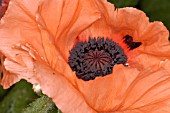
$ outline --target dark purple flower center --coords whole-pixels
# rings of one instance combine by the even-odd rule
[[[110,39],[106,38],[106,40],[103,40],[105,39],[100,37],[98,38],[89,38],[88,42],[77,42],[75,46],[70,52],[70,56],[68,60],[68,63],[73,71],[76,71],[76,76],[80,79],[82,79],[86,81],[95,79],[95,77],[100,76],[105,76],[112,73],[113,68],[115,64],[121,64],[125,65],[127,61],[127,57],[124,53],[124,50],[115,42]]]

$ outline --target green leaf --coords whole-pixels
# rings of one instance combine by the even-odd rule
[[[8,91],[9,90],[5,90],[1,87],[3,86],[0,86],[0,102],[2,100],[5,95]]]
[[[165,25],[166,26],[167,26],[170,31],[170,12],[169,14],[170,6],[170,0],[141,0],[140,6],[143,11],[147,13],[146,14],[150,17],[150,21],[162,21]]]
[[[138,1],[139,0],[107,0],[110,2],[114,4],[116,8],[127,7],[133,7],[137,5]]]
[[[51,99],[44,95],[43,96],[39,98],[35,101],[30,104],[30,106],[25,109],[22,113],[62,113],[55,105],[52,101]]]
[[[0,113],[21,113],[22,109],[26,108],[30,102],[31,102],[37,98],[38,96],[34,93],[32,89],[32,85],[23,80],[19,81],[21,82],[15,83],[17,84],[13,87],[12,88],[6,95],[0,103]]]

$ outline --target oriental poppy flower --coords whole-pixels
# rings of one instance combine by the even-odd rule
[[[161,22],[150,22],[144,13],[134,8],[125,8],[115,9],[114,5],[110,4],[105,0],[52,0],[49,2],[48,0],[30,1],[11,0],[8,10],[4,17],[2,18],[0,28],[0,50],[4,56],[4,69],[6,73],[2,79],[1,84],[4,88],[8,88],[13,84],[21,79],[25,79],[32,84],[39,84],[42,89],[42,92],[52,98],[56,105],[65,113],[94,113],[98,112],[105,113],[111,112],[118,113],[161,113],[170,112],[170,72],[169,68],[170,64],[170,44],[168,41],[169,32]]]

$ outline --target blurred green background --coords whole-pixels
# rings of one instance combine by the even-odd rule
[[[33,92],[32,87],[32,85],[23,80],[22,80],[7,90],[3,90],[1,86],[0,87],[0,113],[61,113],[61,112],[54,104],[51,100],[51,99],[44,95],[40,96],[39,96]],[[162,21],[169,30],[170,30],[170,12],[169,14],[170,8],[170,0],[107,0],[110,2],[114,3],[116,8],[127,7],[135,7],[139,9],[144,11],[150,19],[150,21]]]

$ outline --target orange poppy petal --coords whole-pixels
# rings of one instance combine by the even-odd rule
[[[44,13],[45,14],[51,15],[50,17],[60,17],[58,16],[61,12],[64,14],[63,11],[69,12],[68,11],[72,10],[73,6],[67,5],[65,4],[70,1],[63,0],[64,5],[62,6],[63,10],[59,10],[60,13],[55,13],[55,15],[52,14],[55,12],[49,11],[48,13],[46,9],[54,8],[54,6],[57,8],[60,7],[59,1],[55,1],[50,2],[48,6],[47,6],[46,2],[49,2],[47,1],[41,1],[41,3],[39,7],[39,2],[31,1],[28,4],[26,0],[22,1],[15,0],[15,1],[11,0],[7,13],[1,22],[2,22],[1,26],[4,28],[0,31],[2,35],[0,36],[5,36],[5,38],[10,40],[4,40],[4,37],[2,37],[2,45],[4,49],[2,51],[5,55],[14,59],[16,55],[11,55],[16,52],[13,52],[12,54],[8,51],[12,51],[11,48],[12,46],[17,44],[20,43],[25,45],[29,44],[38,54],[41,57],[46,61],[50,62],[50,65],[54,65],[51,67],[54,68],[57,64],[54,59],[50,59],[52,54],[56,48],[54,42],[54,36],[50,33],[54,31],[49,31],[49,29],[52,30],[52,28],[48,29],[48,25],[50,28],[51,23],[49,22],[55,22],[51,20],[49,20],[50,18],[46,20],[44,17]],[[71,31],[67,31],[74,34],[75,35],[79,32],[84,29],[88,26],[94,21],[100,17],[100,16],[96,8],[92,5],[93,1],[78,1],[74,1],[79,3],[75,4],[74,3],[75,10],[71,12],[73,12],[73,14],[69,13],[67,14],[70,14],[70,18],[74,16],[73,20],[71,19],[68,20],[68,15],[62,15],[61,20],[55,21],[59,23],[61,28],[54,32],[60,32],[60,29],[65,30],[66,29],[62,27],[65,25],[65,26],[69,25]],[[46,39],[45,41],[50,40],[54,49],[50,50],[51,49],[45,50],[41,48],[47,47],[48,49],[48,45],[44,44],[44,41],[43,37],[41,37],[41,29],[38,28],[38,26],[44,27],[43,29],[48,31],[47,35],[51,36],[47,38]],[[67,58],[69,57],[61,55],[57,54],[57,56],[60,56],[66,58],[63,60],[67,60]],[[65,40],[68,36],[60,39],[66,42]],[[50,4],[53,2],[57,2],[58,6],[54,5],[56,3],[52,4]],[[58,50],[60,53],[64,53],[65,54],[67,52],[63,52],[63,48],[62,51]],[[69,39],[68,43],[73,43],[74,39],[72,40],[71,42]],[[73,36],[72,35],[68,33],[66,34],[70,36],[69,38]],[[81,20],[85,18],[87,18],[87,20],[83,21]],[[87,11],[85,7],[85,6],[89,7]],[[67,18],[68,21],[62,20]],[[79,16],[75,16],[75,13],[76,14],[80,15]],[[48,23],[41,23],[44,21]],[[80,9],[81,10],[76,10],[76,8]],[[47,28],[44,25],[47,24]],[[63,43],[62,45],[68,45]],[[8,44],[9,45],[4,45],[4,44]],[[49,16],[45,16],[45,17],[49,17]],[[58,39],[57,44],[59,41]],[[34,38],[34,40],[31,39]],[[72,24],[70,23],[73,22]],[[69,52],[68,50],[67,53]],[[59,63],[62,64],[64,63]]]
[[[115,10],[113,5],[104,0],[99,1],[101,2],[96,2],[97,6],[100,7],[101,15],[102,13],[101,19],[97,20],[99,21],[94,22],[94,24],[84,31],[79,35],[79,40],[83,41],[85,39],[87,40],[89,36],[94,37],[99,37],[97,36],[104,37],[108,37],[119,43],[121,40],[122,42],[122,37],[126,35],[130,35],[133,37],[134,41],[138,41],[142,42],[142,45],[134,51],[135,52],[139,54],[133,56],[133,58],[129,57],[128,60],[131,66],[137,67],[140,70],[156,64],[159,65],[160,61],[170,58],[170,44],[168,40],[169,34],[169,33],[165,26],[160,22],[149,22],[149,18],[147,17],[145,13],[135,8],[128,7],[126,8],[119,8]],[[131,51],[126,55],[131,55],[132,51]],[[147,62],[150,61],[153,60],[153,62]],[[146,59],[144,60],[142,62],[142,59]]]
[[[16,74],[13,74],[6,70],[4,64],[5,58],[2,54],[1,57],[1,67],[3,74],[2,80],[0,80],[0,84],[4,87],[2,88],[6,89],[8,88],[20,80]]]
[[[66,53],[68,53],[68,52],[74,43],[75,38],[76,38],[81,31],[85,29],[95,21],[100,18],[100,14],[95,5],[93,0],[90,0],[86,1],[82,0],[76,1],[78,0],[73,1],[73,0],[71,1],[66,1],[67,5],[68,3],[69,5],[64,7],[63,10],[62,14],[66,14],[67,15],[62,15],[60,23],[60,26],[58,28],[57,34],[55,38],[56,44],[60,46],[58,48],[63,51],[63,50],[67,50]],[[61,48],[60,44],[67,45],[67,47],[65,48]],[[70,12],[70,9],[74,11],[72,12]],[[71,20],[69,19],[70,17],[71,19]]]
[[[98,1],[96,1],[97,6],[99,7],[102,15],[100,20],[99,20],[92,25],[85,33],[83,31],[83,36],[88,36],[87,37],[92,35],[92,37],[101,36],[110,36],[113,38],[121,38],[126,35],[131,35],[134,39],[134,41],[140,41],[142,42],[144,47],[147,46],[145,49],[146,53],[147,51],[151,53],[157,52],[158,55],[162,49],[162,52],[160,53],[165,53],[168,51],[170,51],[169,43],[168,41],[169,33],[165,26],[160,22],[149,22],[149,18],[147,17],[145,13],[135,8],[130,7],[124,8],[119,8],[115,10],[114,5],[109,3],[105,0],[101,0],[100,2]],[[115,34],[118,33],[122,35],[122,37],[115,37],[114,34]],[[159,49],[160,47],[160,50],[154,49],[155,47]]]
[[[67,58],[69,53],[68,52],[73,45],[75,39],[79,33],[100,17],[100,14],[95,5],[93,0],[69,0],[63,0],[61,1],[57,0],[53,0],[50,2],[47,0],[40,5],[40,6],[38,11],[43,21],[43,25],[45,25],[47,29],[51,34],[55,40],[55,44],[58,49],[63,53],[65,58]],[[56,5],[57,3],[57,7]]]
[[[30,0],[28,4],[27,2],[29,1],[19,1],[15,0],[16,1],[11,0],[9,7],[6,14],[1,21],[1,27],[3,27],[3,29],[0,29],[1,37],[0,36],[1,42],[0,41],[1,48],[1,52],[7,57],[17,62],[23,63],[22,58],[20,58],[20,52],[12,48],[17,45],[22,46],[19,48],[25,49],[25,46],[26,45],[32,46],[30,47],[35,48],[37,49],[32,49],[37,52],[40,57],[44,57],[42,58],[47,61],[46,56],[47,52],[49,56],[52,55],[43,49],[42,49],[44,45],[44,47],[48,47],[48,45],[41,44],[45,41],[41,39],[41,33],[38,28],[36,21],[34,18],[35,13],[36,14],[38,7],[38,2],[33,1],[31,2]],[[50,64],[56,65],[55,64],[54,62],[50,62]],[[28,50],[28,52],[32,53],[32,51]],[[54,59],[48,59],[48,60],[52,60],[54,61]],[[49,52],[53,53],[52,50]],[[25,45],[23,45],[22,44],[22,43],[25,44]]]
[[[160,63],[166,59],[168,58],[163,56],[161,57],[159,57],[155,55],[149,54],[147,54],[142,52],[134,58],[130,60],[132,61],[129,62],[131,62],[130,66],[132,67],[136,67],[137,69],[143,71],[141,70],[149,68],[155,65],[157,65],[158,69],[160,64]]]
[[[143,40],[143,44],[144,44],[143,48],[140,48],[140,52],[141,51],[144,53],[154,55],[160,57],[165,57],[170,58],[170,42],[168,40],[169,35],[169,31],[167,29],[163,24],[164,23],[158,22],[152,22],[154,23],[150,23],[149,25],[144,32],[143,32],[141,37],[144,37],[140,39]]]
[[[143,31],[149,24],[149,20],[146,16],[145,13],[135,8],[130,7],[126,8],[122,8],[118,9],[115,10],[115,8],[113,4],[111,4],[105,0],[101,0],[101,1],[96,0],[96,3],[98,7],[99,7],[102,14],[102,16],[100,20],[98,20],[102,22],[95,23],[98,25],[94,25],[90,28],[88,29],[92,29],[89,31],[94,31],[90,33],[93,33],[99,36],[101,35],[105,36],[105,34],[107,34],[113,38],[120,38],[118,37],[113,37],[112,34],[114,35],[114,34],[118,33],[124,36],[128,34],[134,37],[137,41]],[[100,34],[96,34],[96,32],[98,33]],[[99,33],[102,32],[103,34]],[[103,22],[103,24],[100,23]],[[102,25],[105,24],[104,26]]]
[[[108,112],[109,113],[169,113],[170,111],[169,107],[170,105],[170,99],[166,99],[166,100],[160,102],[154,103],[156,104],[152,104],[142,107],[141,107],[137,109],[123,111],[113,112]],[[104,113],[108,113],[106,112],[104,112]]]
[[[129,7],[125,8],[120,8],[119,10],[119,8],[114,12],[116,12],[115,14],[111,16],[113,29],[116,29],[114,30],[123,34],[123,35],[127,35],[127,34],[132,36],[134,39],[134,41],[138,41],[139,39],[140,37],[141,39],[141,34],[145,28],[146,28],[149,23],[149,19],[150,18],[146,17],[145,13],[135,8]]]
[[[146,70],[147,71],[142,71],[138,76],[133,82],[129,88],[129,91],[127,91],[126,97],[123,103],[122,102],[122,107],[119,108],[119,110],[135,109],[147,106],[158,103],[160,103],[170,98],[170,73],[166,71],[166,67],[167,65],[170,66],[170,61],[166,61],[165,64],[160,66],[158,69],[156,65],[155,70],[154,67],[151,67]],[[165,105],[167,106],[166,103]],[[168,109],[169,110],[170,112],[170,109]]]
[[[35,73],[34,68],[33,60],[30,55],[23,51],[20,52],[20,57],[22,58],[24,63],[21,63],[23,64],[14,61],[10,59],[6,58],[4,62],[4,66],[7,71],[13,74],[17,75],[18,79],[21,80],[19,79],[24,79],[30,82],[30,81],[34,84],[36,81],[34,77],[35,77]]]
[[[114,5],[108,2],[106,1],[108,0],[99,0],[101,1],[96,0],[95,3],[96,1],[96,5],[99,9],[101,14],[101,18],[97,21],[96,21],[89,27],[78,36],[80,37],[78,37],[80,41],[83,41],[88,39],[90,35],[90,37],[108,37],[112,36],[113,32],[113,28],[112,30],[110,23],[112,21],[110,17],[110,16],[114,14],[115,9]]]
[[[61,54],[56,48],[54,44],[54,42],[52,42],[52,36],[47,32],[49,31],[47,31],[40,26],[39,25],[39,29],[41,33],[41,35],[42,43],[46,58],[47,59],[46,64],[47,62],[49,66],[54,70],[58,72],[63,74],[69,81],[70,79],[70,82],[74,83],[74,78],[73,76],[74,74],[67,63],[65,59],[64,60]]]
[[[41,88],[42,88],[42,92],[52,98],[55,103],[63,112],[70,113],[78,113],[81,111],[79,110],[84,111],[88,113],[96,113],[96,111],[95,111],[90,107],[88,105],[81,94],[76,90],[70,82],[63,77],[63,75],[57,72],[52,70],[50,66],[49,68],[46,64],[43,64],[39,62],[34,62],[34,64],[30,61],[30,57],[25,54],[25,58],[24,59],[26,63],[27,61],[26,67],[24,64],[24,66],[9,60],[8,58],[5,62],[5,66],[8,71],[18,75],[18,76],[20,79],[24,79],[33,84],[40,84]]]
[[[6,89],[10,87],[17,82],[20,81],[20,80],[16,74],[9,73],[8,71],[4,70],[3,73],[3,77],[1,81],[0,80],[0,84],[4,87],[2,88]]]
[[[15,40],[11,35],[19,36],[15,33],[14,34],[12,30],[10,33],[6,33],[9,31],[7,30],[4,28],[5,29],[0,29],[0,33],[1,35],[0,40],[1,38],[0,45],[0,49],[3,54],[4,55],[6,56],[2,59],[1,60],[3,68],[3,74],[4,72],[3,77],[1,83],[1,84],[4,88],[8,88],[12,85],[20,80],[20,77],[19,79],[18,75],[11,73],[7,70],[6,71],[6,66],[4,66],[4,61],[6,61],[6,58],[9,58],[15,62],[19,63],[17,64],[25,65],[25,64],[22,58],[21,57],[21,52],[12,48],[14,43],[17,43],[17,39]],[[8,34],[6,35],[3,34]]]
[[[35,15],[38,8],[38,1],[33,1],[22,0],[24,1],[16,0],[11,0],[9,4],[8,8],[5,15],[4,16],[1,20],[1,22],[0,26],[4,29],[0,29],[1,35],[1,39],[3,46],[10,48],[16,44],[21,43],[25,43],[29,44],[33,47],[42,48],[41,43],[41,38],[37,25],[34,15]],[[43,49],[37,49],[37,50],[40,55],[40,56],[44,57],[44,53]],[[10,52],[5,50],[1,50],[5,53]],[[4,44],[9,44],[5,46]],[[4,37],[6,37],[6,41],[5,39]],[[10,55],[12,53],[8,54]],[[15,58],[14,56],[13,58]],[[8,39],[10,40],[7,40]]]
[[[38,62],[35,62],[36,77],[35,77],[40,85],[44,94],[46,94],[50,97],[52,98],[55,103],[62,111],[62,112],[67,113],[78,113],[81,111],[85,112],[86,113],[96,113],[96,111],[95,111],[90,107],[88,105],[84,99],[80,92],[77,91],[74,86],[64,78],[62,74],[59,73],[52,70],[50,69],[52,68],[48,67],[45,65]]]
[[[130,85],[135,79],[137,76],[139,72],[134,68],[125,68],[124,66],[120,65],[116,65],[113,70],[113,74],[102,77],[97,78],[93,81],[88,81],[88,82],[77,79],[77,86],[80,91],[83,95],[86,100],[90,106],[94,106],[92,107],[97,111],[101,111],[99,112],[106,111],[114,111],[122,105],[120,104],[123,100],[123,98],[125,95],[126,90],[127,90]]]
[[[141,11],[134,8],[121,8],[116,10],[117,13],[114,13],[115,15],[111,17],[113,24],[113,28],[111,28],[121,32],[120,33],[124,35],[122,36],[129,34],[127,35],[131,35],[134,39],[134,41],[139,41],[143,43],[139,49],[140,52],[143,53],[159,56],[157,57],[169,57],[170,59],[170,44],[168,40],[169,34],[169,32],[165,26],[160,22],[149,22],[149,20],[145,13]]]
[[[169,75],[170,75],[168,70],[170,65],[168,59],[170,55],[163,52],[169,52],[169,46],[165,39],[169,34],[166,29],[162,24],[157,22],[153,23],[149,23],[148,19],[144,13],[134,8],[124,8],[114,11],[114,5],[112,5],[105,0],[97,1],[99,0],[93,1],[75,0],[71,1],[67,0],[60,1],[56,0],[52,0],[50,3],[46,0],[28,2],[27,0],[20,1],[18,0],[12,0],[10,3],[9,8],[6,15],[2,18],[0,26],[4,28],[0,30],[1,37],[0,50],[6,57],[4,64],[6,71],[13,74],[10,78],[7,74],[3,77],[4,80],[3,84],[6,88],[17,81],[17,80],[24,79],[33,84],[40,84],[43,92],[53,99],[57,106],[64,112],[70,112],[79,113],[80,111],[93,113],[97,112],[124,111],[130,112],[147,111],[147,108],[154,111],[156,107],[161,106],[160,110],[170,110],[164,106],[170,105],[168,99],[170,94],[169,85],[170,87]],[[133,36],[135,40],[144,42],[139,52],[141,54],[136,58],[139,65],[144,68],[125,67],[121,65],[115,66],[113,70],[113,74],[104,77],[97,78],[93,81],[86,82],[75,78],[75,74],[71,70],[67,64],[68,53],[74,42],[75,38],[79,35],[80,38],[85,38],[88,36],[114,36],[114,34],[119,34],[114,38],[119,38],[125,34],[129,34]],[[19,50],[15,47],[20,41]],[[153,48],[160,47],[161,49],[152,50]],[[26,44],[31,45],[31,47],[27,48]],[[99,12],[100,10],[102,16],[99,20],[100,16]],[[141,56],[145,61],[140,60]],[[152,59],[152,63],[147,63]],[[159,43],[155,42],[160,39]],[[7,79],[12,82],[8,83]],[[53,9],[57,10],[55,13]],[[81,35],[78,34],[82,31]],[[158,93],[160,95],[154,95]],[[99,10],[96,9],[98,6]]]
[[[41,22],[36,18],[38,20],[34,20],[33,15],[37,14],[36,10],[37,6],[37,2],[33,5],[29,3],[27,5],[27,1],[22,1],[22,3],[19,1],[15,1],[11,0],[7,13],[1,22],[2,22],[1,26],[4,28],[0,30],[1,36],[2,34],[1,40],[2,38],[1,45],[1,52],[7,57],[4,63],[6,70],[12,73],[16,74],[19,79],[25,79],[33,84],[36,83],[38,79],[33,75],[37,75],[38,74],[33,72],[34,69],[33,60],[31,57],[32,52],[28,54],[26,54],[26,53],[31,51],[28,50],[31,48],[27,48],[27,44],[31,45],[32,48],[37,50],[40,55],[44,55],[47,59],[51,67],[52,68],[56,68],[57,64],[58,63],[62,65],[62,67],[57,70],[59,70],[64,67],[68,67],[69,68],[65,68],[65,72],[63,71],[66,76],[70,75],[69,71],[70,69],[68,65],[64,66],[66,62],[62,60],[58,60],[56,64],[55,59],[49,55],[51,55],[62,56],[58,53],[54,45],[50,45],[51,41],[49,40],[52,38],[49,31],[48,33],[46,29],[41,29]],[[77,34],[76,30],[79,30],[78,31],[83,29],[89,25],[94,21],[100,17],[99,13],[95,11],[91,10],[91,8],[88,9],[90,10],[86,13],[86,12],[83,5],[84,2],[86,3],[86,1],[85,1],[78,5],[78,6],[81,10],[81,6],[83,6],[83,11],[79,13],[81,14],[83,18],[76,18],[76,20],[78,20],[73,22],[78,24],[76,25],[71,25],[74,27],[70,29],[73,30],[70,34],[73,33],[74,35]],[[81,96],[81,99],[73,100],[74,102],[77,101],[74,108],[72,104],[72,106],[69,106],[68,110],[70,112],[75,111],[77,105],[77,109],[86,109],[88,111],[94,112],[91,108],[87,109],[88,105],[84,102],[83,98]],[[90,17],[84,24],[81,20],[84,18],[88,18],[85,16],[89,16]],[[67,111],[67,110],[63,104],[61,100],[61,105],[58,105],[65,108],[63,109]],[[66,88],[69,92],[70,94],[72,88]],[[41,76],[39,85],[40,83],[41,85],[44,79],[41,80],[42,76]],[[51,95],[55,92],[48,92],[47,95]],[[77,93],[73,93],[75,99],[76,98],[77,98]],[[44,90],[45,92],[47,87],[47,86],[42,86]],[[29,37],[34,37],[35,40],[33,40]],[[69,77],[65,78],[63,76],[63,79],[67,79]],[[60,80],[59,78],[55,78],[56,80]],[[8,84],[8,86],[6,87],[8,87],[12,84]],[[56,84],[58,88],[57,82],[54,83]],[[69,100],[73,97],[68,97],[71,98],[67,100]],[[73,7],[69,7],[68,11],[69,9]],[[38,23],[40,25],[35,25]],[[64,98],[62,99],[65,99],[65,97],[63,94]],[[56,102],[55,98],[56,96],[54,98],[55,102]],[[70,102],[66,102],[65,105],[66,104]],[[80,29],[76,28],[81,27]],[[19,49],[16,48],[19,46]],[[74,87],[72,86],[67,86],[70,87]],[[94,16],[91,14],[95,14]],[[78,110],[76,112],[80,112]],[[84,12],[85,14],[83,17]],[[6,75],[4,78],[7,77]],[[45,54],[42,53],[45,52]],[[21,13],[16,13],[19,12]],[[87,13],[89,12],[90,14]],[[81,24],[79,23],[82,22]],[[15,28],[17,29],[12,29]],[[24,35],[27,34],[29,35]],[[89,3],[87,2],[90,5]]]
[[[146,106],[152,105],[153,104],[160,103],[165,100],[169,98],[170,98],[170,74],[166,70],[169,65],[170,67],[170,62],[165,61],[164,65],[163,63],[159,69],[156,65],[151,67],[145,70],[140,72],[132,68],[133,69],[124,68],[124,67],[120,65],[115,67],[113,71],[113,74],[102,78],[96,78],[95,81],[83,82],[85,81],[79,80],[77,82],[78,88],[85,98],[90,106],[93,106],[96,111],[104,112],[109,111],[128,111],[129,109],[132,111],[135,109],[142,108],[142,109]],[[161,109],[165,108],[163,107],[164,108],[159,108]]]

